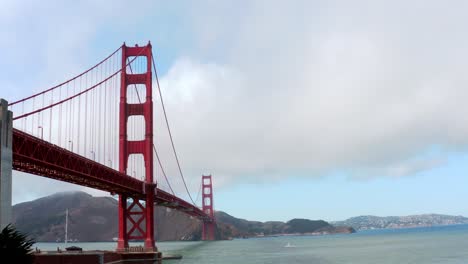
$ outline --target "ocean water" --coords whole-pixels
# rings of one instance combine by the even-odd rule
[[[333,264],[338,263],[375,264],[380,263],[399,264],[406,263],[417,264],[438,263],[451,264],[468,263],[468,225],[434,227],[390,230],[380,230],[364,231],[348,235],[300,236],[275,237],[242,239],[236,239],[229,241],[199,242],[160,242],[156,244],[162,253],[171,253],[184,255],[181,260],[168,260],[163,262],[168,264],[189,263],[227,263],[255,264],[280,263],[301,263]],[[86,249],[92,249],[111,250],[115,249],[116,243],[69,243],[69,245],[76,245]],[[59,246],[64,249],[64,243],[38,243],[34,245],[43,250],[54,250]]]

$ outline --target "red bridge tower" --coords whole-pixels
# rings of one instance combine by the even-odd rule
[[[211,218],[203,220],[202,240],[215,240],[215,223],[213,205],[213,196],[212,179],[212,175],[202,175],[202,210]]]
[[[128,197],[124,195],[119,195],[119,233],[117,250],[124,250],[129,247],[128,240],[144,240],[144,246],[146,251],[156,251],[154,236],[154,198],[156,185],[153,181],[153,112],[152,89],[152,48],[149,42],[147,46],[139,47],[128,47],[124,44],[122,47],[122,64],[120,93],[119,138],[119,171],[127,174],[128,163],[128,159],[131,154],[142,154],[144,158],[145,174],[145,183],[142,187],[146,196],[144,205],[135,197]],[[145,138],[141,140],[128,141],[127,124],[129,116],[143,116],[145,123]],[[130,105],[127,101],[127,90],[130,85],[137,85],[136,84],[145,85],[146,89],[146,97],[144,102]],[[139,74],[132,74],[127,72],[127,58],[135,56],[141,56],[146,57],[146,72]],[[128,204],[128,198],[132,201]],[[144,223],[145,227],[140,226]]]

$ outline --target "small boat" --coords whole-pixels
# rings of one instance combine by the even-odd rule
[[[73,251],[82,252],[82,248],[81,247],[73,246],[69,246],[71,247],[67,247],[66,250],[67,251]]]
[[[288,242],[284,247],[289,248],[294,247],[296,246],[292,245]]]

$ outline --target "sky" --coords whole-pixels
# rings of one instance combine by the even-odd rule
[[[468,216],[464,201],[468,201],[468,164],[468,88],[468,38],[466,34],[468,3],[464,1],[244,1],[141,1],[137,4],[126,1],[10,1],[0,0],[0,48],[3,52],[0,62],[0,97],[13,101],[50,87],[81,72],[108,55],[124,42],[130,45],[152,43],[173,135],[189,187],[195,194],[202,174],[213,174],[215,208],[241,218],[264,221],[298,218],[340,220],[359,215],[399,215],[437,213]],[[83,190],[95,195],[109,195],[102,192],[26,174],[13,172],[13,202],[19,203],[60,191]],[[173,163],[169,169],[170,177],[179,177]]]

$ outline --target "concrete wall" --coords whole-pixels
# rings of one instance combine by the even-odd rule
[[[12,116],[12,112],[7,110],[8,106],[8,102],[0,98],[0,229],[2,229],[12,221]]]

